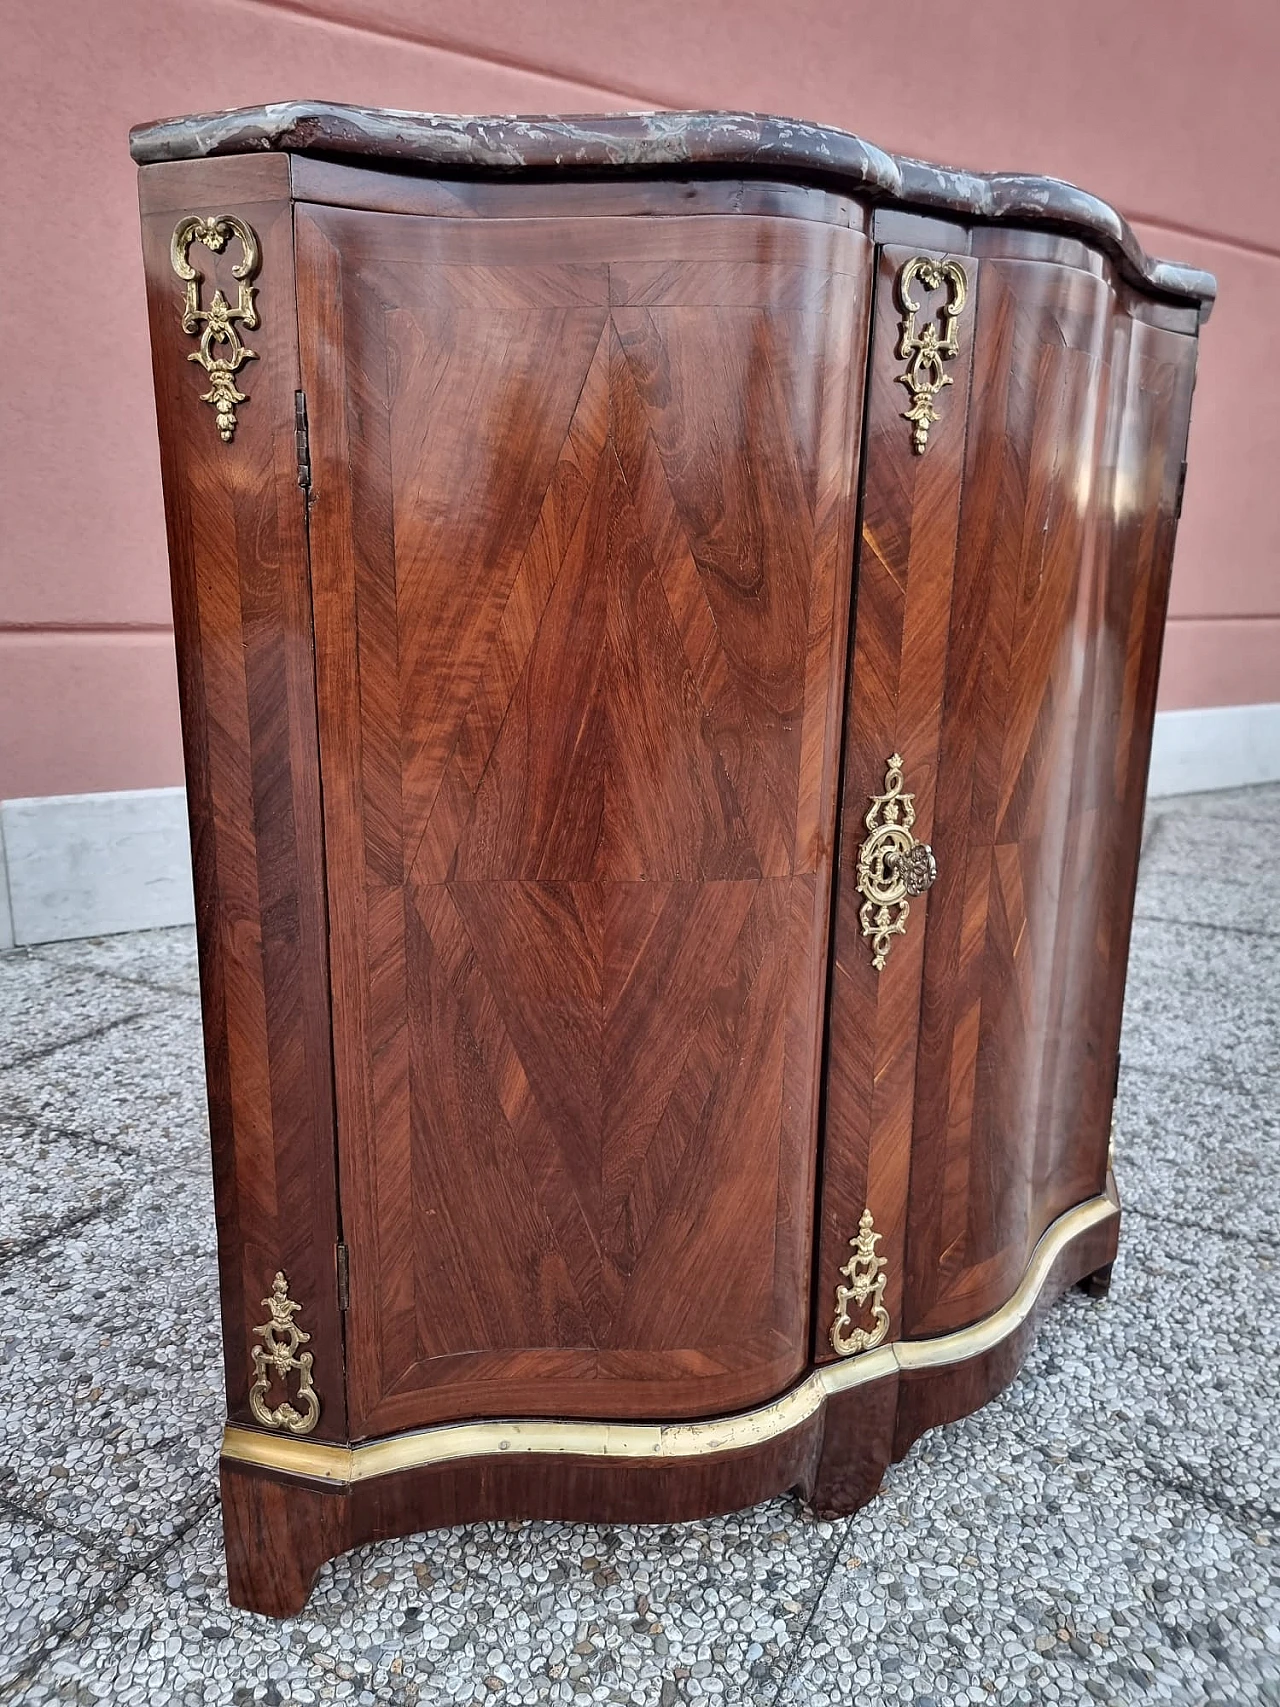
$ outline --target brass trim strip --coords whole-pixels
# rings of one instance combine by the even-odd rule
[[[894,1372],[941,1367],[984,1354],[1012,1334],[1027,1320],[1059,1255],[1076,1238],[1119,1213],[1119,1202],[1111,1190],[1064,1213],[1041,1236],[1020,1285],[1006,1304],[981,1321],[956,1332],[919,1341],[899,1341],[817,1369],[791,1391],[751,1411],[709,1420],[664,1424],[542,1419],[445,1424],[348,1447],[285,1437],[230,1423],[224,1429],[222,1457],[232,1462],[344,1485],[406,1470],[496,1454],[541,1454],[604,1458],[683,1458],[758,1445],[796,1428],[816,1412],[828,1397],[877,1380]]]

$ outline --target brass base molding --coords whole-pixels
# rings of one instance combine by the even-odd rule
[[[680,1459],[756,1446],[798,1427],[830,1397],[895,1373],[940,1368],[981,1356],[1015,1333],[1031,1315],[1059,1256],[1077,1237],[1119,1215],[1118,1199],[1109,1191],[1064,1212],[1041,1236],[1018,1289],[998,1311],[962,1330],[927,1339],[892,1342],[819,1368],[789,1392],[753,1410],[717,1419],[659,1424],[553,1419],[471,1422],[436,1426],[350,1446],[283,1437],[236,1424],[225,1426],[222,1447],[223,1460],[336,1485],[348,1485],[407,1470],[493,1455],[548,1454],[597,1459]]]

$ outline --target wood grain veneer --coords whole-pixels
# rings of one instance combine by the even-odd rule
[[[334,1034],[353,1315],[348,1361],[353,1432],[378,1433],[458,1414],[679,1415],[731,1410],[779,1390],[806,1364],[818,1069],[839,729],[831,708],[849,613],[853,480],[867,240],[845,229],[770,219],[419,220],[308,206],[299,210],[299,283],[315,494],[311,520],[333,965],[348,1022]]]
[[[470,122],[299,105],[164,124],[136,134],[192,823],[231,1427],[221,1470],[232,1599],[282,1617],[302,1606],[318,1563],[347,1546],[433,1524],[512,1516],[644,1521],[706,1516],[794,1487],[827,1513],[853,1509],[923,1430],[968,1412],[1012,1378],[1043,1306],[1073,1281],[1105,1292],[1119,1230],[1107,1142],[1147,762],[1196,351],[1213,281],[1147,258],[1114,211],[1066,185],[947,172],[892,157],[841,133],[730,114]],[[178,219],[231,213],[253,227],[263,255],[233,438],[219,439],[168,251]],[[894,752],[939,870],[877,973],[861,919],[857,853]],[[924,455],[903,415],[900,272],[914,255],[961,267],[967,299]],[[248,1402],[274,1272],[298,1305],[321,1415],[306,1438],[264,1428]],[[888,1331],[862,1362],[832,1348],[836,1293],[864,1209],[880,1237]],[[198,254],[205,290],[235,300],[234,245]],[[296,1370],[269,1373],[268,1405],[297,1396]],[[469,1444],[436,1462],[431,1442],[457,1424]]]
[[[234,163],[245,189],[234,205],[260,238],[263,260],[256,284],[260,326],[246,337],[256,354],[242,381],[250,396],[230,445],[219,440],[202,370],[187,360],[194,342],[180,327],[182,290],[169,262],[174,211],[144,212],[143,234],[172,586],[193,858],[229,1414],[247,1422],[254,1326],[267,1319],[262,1302],[280,1268],[306,1303],[302,1326],[313,1335],[317,1379],[327,1394],[318,1432],[334,1439],[345,1435],[342,1323],[334,1274],[338,1225],[328,953],[305,500],[297,482],[293,407],[298,375],[292,208],[288,199],[260,201],[264,161],[246,160],[186,166],[185,213],[217,214],[225,209]],[[200,253],[208,300],[218,287],[234,302],[236,249]]]

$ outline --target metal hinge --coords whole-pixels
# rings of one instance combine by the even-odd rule
[[[346,1312],[349,1307],[349,1252],[345,1243],[339,1242],[336,1248],[336,1266],[338,1297],[338,1305],[340,1312]]]
[[[1175,505],[1175,520],[1181,516],[1188,465],[1186,459],[1181,463],[1179,472]]]
[[[304,492],[309,492],[311,487],[311,468],[306,395],[299,389],[295,394],[295,437],[297,460],[297,483]]]

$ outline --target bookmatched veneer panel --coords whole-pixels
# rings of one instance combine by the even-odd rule
[[[806,1365],[818,1066],[834,817],[868,243],[849,229],[770,219],[456,221],[300,208],[300,288],[313,469],[312,535],[335,992],[347,1021],[336,1042],[345,1228],[352,1259],[352,1429],[362,1435],[464,1414],[698,1415],[738,1407],[781,1390]]]

